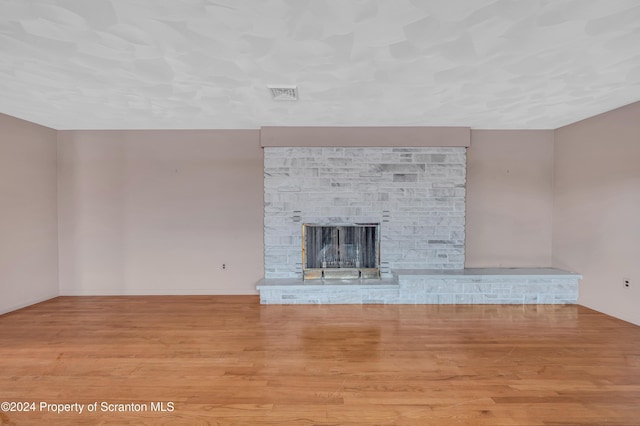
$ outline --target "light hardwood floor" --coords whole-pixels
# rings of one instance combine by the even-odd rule
[[[0,412],[0,425],[56,424],[311,425],[567,425],[640,425],[640,328],[580,306],[538,305],[440,305],[315,305],[259,306],[257,296],[163,296],[159,297],[61,297],[0,317],[0,401],[37,403],[36,412]],[[40,409],[40,402],[85,404],[84,412],[57,414]],[[142,412],[104,412],[101,403],[113,404],[138,403]],[[174,403],[174,411],[152,411],[152,402]],[[97,402],[97,412],[87,412],[87,405]]]

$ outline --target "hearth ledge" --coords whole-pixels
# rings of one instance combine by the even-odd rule
[[[378,280],[312,280],[304,281],[300,279],[262,279],[257,286],[262,304],[570,304],[577,303],[580,274],[553,268],[467,268],[456,270],[414,269],[406,270],[394,270],[392,276]]]

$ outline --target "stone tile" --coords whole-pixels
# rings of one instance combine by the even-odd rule
[[[393,176],[393,182],[417,182],[418,180],[418,175],[416,174],[404,173],[394,173]]]
[[[491,284],[485,283],[463,283],[463,294],[483,294],[491,292]]]

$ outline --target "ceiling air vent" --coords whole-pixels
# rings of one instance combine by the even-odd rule
[[[296,101],[298,98],[298,93],[297,86],[287,85],[269,85],[268,88],[270,91],[274,100],[277,101]]]

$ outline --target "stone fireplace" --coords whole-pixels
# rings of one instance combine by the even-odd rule
[[[466,148],[460,147],[264,147],[264,187],[265,207],[264,230],[265,252],[265,278],[303,278],[306,267],[303,263],[303,224],[339,225],[344,224],[379,224],[379,263],[377,267],[382,277],[389,276],[394,269],[460,269],[464,268]]]
[[[261,143],[264,148],[264,212],[265,278],[258,283],[261,303],[290,304],[346,303],[363,304],[522,304],[577,303],[579,274],[551,268],[464,268],[465,252],[466,150],[471,140],[468,129],[452,128],[262,128]],[[399,141],[405,141],[408,146],[398,147]],[[365,145],[371,140],[374,146]]]

